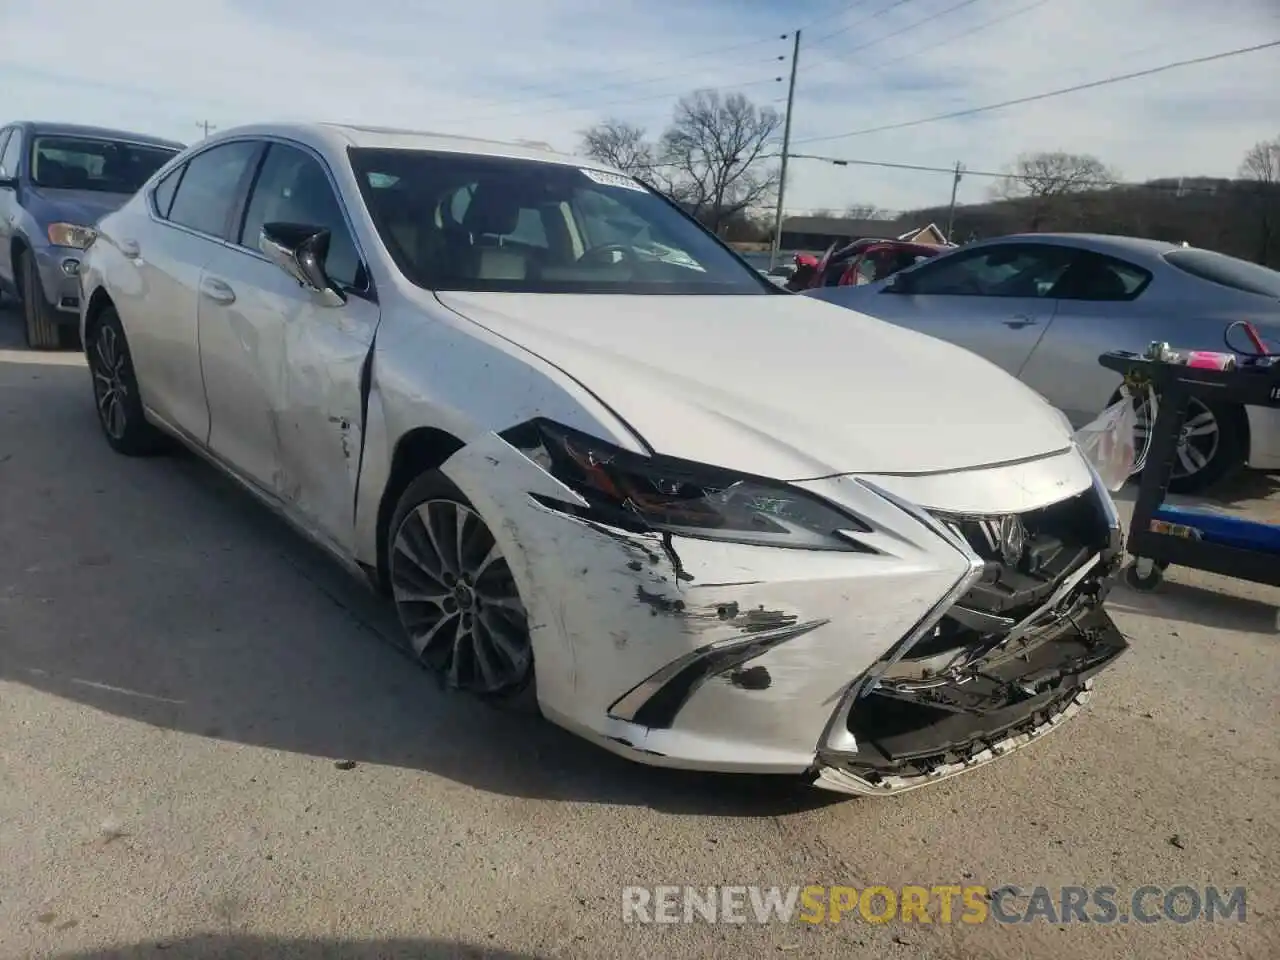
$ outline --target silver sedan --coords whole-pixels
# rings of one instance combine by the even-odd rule
[[[1111,349],[1143,350],[1153,341],[1165,341],[1177,348],[1225,351],[1224,331],[1233,320],[1248,319],[1258,326],[1274,351],[1280,349],[1280,273],[1221,253],[1144,239],[1095,235],[1036,234],[1004,237],[972,244],[871,285],[808,290],[808,295],[955,343],[992,361],[1043,395],[1079,426],[1095,417],[1116,395],[1120,377],[1098,365],[1097,356]],[[1185,493],[1206,487],[1243,464],[1270,470],[1280,468],[1280,410],[1192,402],[1179,447],[1171,489]],[[1231,345],[1242,352],[1251,348],[1241,335]],[[1140,411],[1139,431],[1146,430],[1145,411]]]

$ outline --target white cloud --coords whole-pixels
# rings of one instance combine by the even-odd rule
[[[1022,150],[1061,149],[1095,153],[1133,179],[1182,174],[1230,175],[1250,143],[1279,133],[1280,48],[960,120],[804,145],[805,140],[972,107],[1280,37],[1280,7],[1267,0],[1045,0],[1026,13],[952,42],[951,37],[1030,5],[1036,0],[977,0],[947,14],[960,0],[909,0],[877,16],[892,0],[773,2],[635,0],[602,7],[584,0],[424,4],[421,0],[200,0],[65,0],[56,4],[5,5],[0,18],[6,53],[0,69],[4,108],[24,116],[119,126],[191,141],[202,118],[220,127],[266,119],[341,119],[575,145],[579,129],[608,114],[660,130],[678,94],[705,85],[737,87],[763,104],[785,96],[782,32],[817,20],[805,30],[794,131],[796,149],[845,157],[998,170]],[[787,208],[839,207],[857,201],[899,208],[946,202],[951,185],[947,175],[794,162]],[[967,176],[961,186],[961,202],[981,199],[989,181]],[[58,56],[50,56],[49,37],[58,37]]]

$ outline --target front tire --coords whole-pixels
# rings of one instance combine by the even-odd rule
[[[21,277],[22,306],[27,346],[32,349],[49,350],[58,348],[61,344],[60,329],[55,319],[53,309],[45,299],[35,260],[30,251],[24,249],[19,256],[19,273]]]
[[[525,610],[505,556],[488,526],[464,495],[438,471],[427,471],[415,479],[400,498],[388,532],[386,566],[394,601],[409,649],[420,662],[449,688],[466,692],[492,704],[525,712],[537,711],[532,643]]]
[[[125,333],[114,307],[105,307],[87,333],[86,353],[93,382],[94,397],[99,422],[108,444],[118,453],[128,456],[147,456],[161,452],[165,446],[165,437],[146,420]]]

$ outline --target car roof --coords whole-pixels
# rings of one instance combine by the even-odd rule
[[[78,136],[126,141],[139,144],[164,147],[179,150],[185,149],[186,144],[135,132],[95,126],[43,121],[19,121],[15,125],[25,128],[30,135],[51,135]]]
[[[349,147],[443,152],[520,159],[590,168],[625,175],[622,171],[599,161],[557,151],[548,144],[525,141],[510,142],[408,129],[331,122],[287,123],[263,123],[227,129],[209,138],[207,142],[249,136],[281,136],[296,139],[313,146],[343,152]]]
[[[1111,253],[1118,256],[1136,256],[1159,257],[1167,252],[1181,248],[1179,244],[1145,238],[1105,234],[1075,233],[1028,233],[1010,235],[983,241],[983,244],[999,242],[1034,242],[1057,243],[1085,248],[1103,253]]]

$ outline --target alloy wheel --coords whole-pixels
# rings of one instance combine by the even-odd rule
[[[1214,414],[1203,402],[1193,398],[1189,402],[1186,415],[1178,441],[1172,476],[1175,480],[1193,476],[1206,468],[1218,454],[1220,445],[1220,426]],[[1149,403],[1144,401],[1138,406],[1135,428],[1135,445],[1139,450],[1145,444],[1151,428]]]
[[[474,510],[464,504],[443,498],[423,502],[407,514],[395,534],[390,564],[392,591],[399,616],[416,656],[454,688],[485,696],[518,690],[527,679],[532,662],[532,650],[525,611],[506,560],[488,527]]]
[[[98,331],[91,356],[95,399],[99,416],[104,429],[115,440],[123,438],[128,425],[126,402],[128,392],[126,356],[120,345],[115,329],[104,324]]]

